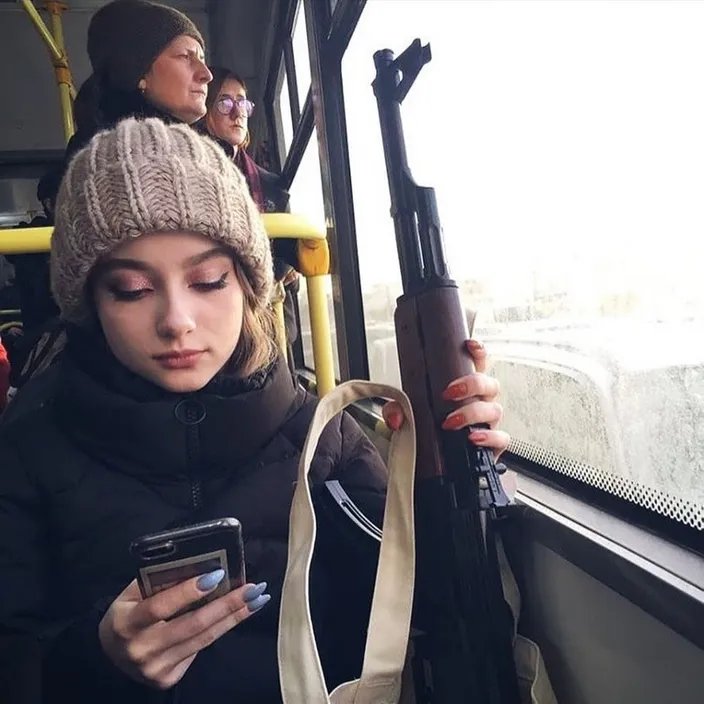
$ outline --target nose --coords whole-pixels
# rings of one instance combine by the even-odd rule
[[[192,311],[184,299],[176,295],[171,295],[165,297],[160,306],[157,315],[156,327],[158,335],[165,339],[173,340],[181,338],[194,330],[196,326],[195,317]]]
[[[199,60],[199,64],[196,73],[196,79],[200,82],[207,85],[213,80],[213,76],[211,72],[205,62]]]

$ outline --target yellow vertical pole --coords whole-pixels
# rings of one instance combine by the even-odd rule
[[[325,289],[325,281],[329,274],[330,258],[328,243],[323,239],[299,239],[297,243],[299,270],[306,278],[312,341],[317,392],[321,398],[335,388],[335,381],[331,331]]]
[[[64,45],[64,40],[61,22],[61,13],[68,9],[67,5],[54,1],[47,1],[44,6],[50,14],[53,32],[48,29],[31,0],[18,0],[37,30],[48,49],[55,71],[56,80],[59,91],[65,138],[67,142],[74,133],[75,129],[74,125],[72,100],[75,95],[75,91]]]
[[[67,143],[75,132],[72,100],[75,95],[71,72],[68,63],[68,58],[65,47],[61,15],[69,8],[66,4],[52,0],[48,0],[45,4],[45,8],[49,12],[51,20],[53,37],[61,53],[61,61],[54,61],[54,65],[61,105],[62,119]]]
[[[283,238],[297,239],[297,269],[306,279],[317,393],[321,397],[335,388],[336,383],[334,371],[333,345],[325,285],[330,273],[330,253],[325,230],[317,228],[302,216],[292,214],[270,213],[261,216],[270,239]],[[284,330],[283,319],[283,307],[275,308],[278,319],[280,332]],[[285,344],[285,334],[277,338],[280,344]]]
[[[327,297],[325,291],[325,284],[326,276],[319,275],[317,276],[307,276],[306,279],[310,318],[311,332],[317,391],[321,398],[335,388],[334,368],[331,331],[327,307]]]

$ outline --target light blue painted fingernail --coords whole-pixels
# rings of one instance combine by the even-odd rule
[[[197,583],[197,586],[200,591],[209,591],[220,583],[226,574],[222,568],[201,576]]]
[[[271,597],[269,594],[262,594],[251,601],[247,603],[247,607],[251,614],[259,610],[270,601]]]
[[[249,587],[246,591],[243,597],[245,602],[250,602],[254,600],[258,597],[263,594],[267,586],[267,582],[263,582],[256,585]]]

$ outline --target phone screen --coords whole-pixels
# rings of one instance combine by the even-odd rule
[[[225,570],[225,576],[216,590],[208,596],[215,598],[229,591],[229,581],[227,552],[223,549],[208,553],[143,567],[140,568],[140,577],[146,597],[151,596],[187,580],[220,569]]]

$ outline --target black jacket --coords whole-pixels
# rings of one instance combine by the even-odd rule
[[[42,405],[17,414],[0,429],[0,686],[4,702],[85,702],[145,704],[173,701],[183,704],[217,701],[266,704],[280,702],[276,649],[280,595],[286,566],[289,511],[300,454],[315,405],[314,399],[295,386],[283,363],[244,382],[218,377],[200,392],[183,397],[167,393],[133,375],[116,362],[72,343],[58,368],[52,369],[53,388]],[[139,535],[173,526],[224,516],[236,516],[243,525],[248,580],[268,582],[272,601],[259,612],[198,655],[182,681],[169,694],[150,689],[125,677],[103,654],[97,638],[98,623],[111,602],[136,575],[127,547]],[[374,559],[363,563],[324,515],[319,521],[311,590],[311,606],[322,662],[329,686],[359,675],[375,569]],[[310,474],[315,497],[326,479],[337,478],[370,518],[381,526],[386,476],[382,460],[362,431],[346,413],[327,425]],[[183,403],[206,411],[198,425],[184,426],[176,409]],[[32,700],[41,681],[44,698]],[[43,374],[31,384],[44,382]]]

